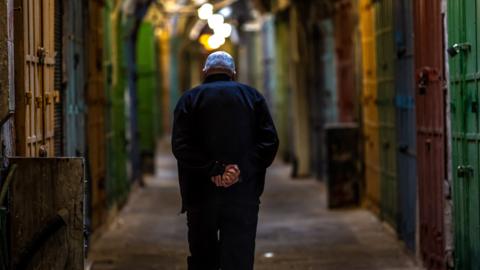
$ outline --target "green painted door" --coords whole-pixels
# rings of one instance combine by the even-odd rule
[[[123,43],[120,18],[119,12],[112,13],[114,9],[112,1],[107,1],[104,12],[104,40],[105,44],[104,49],[104,62],[106,66],[106,90],[109,105],[108,112],[107,151],[107,161],[108,165],[107,172],[107,195],[109,204],[113,205],[117,202],[126,198],[129,189],[129,185],[127,175],[127,156],[126,119],[124,95],[126,87],[126,70],[125,61],[123,55]]]
[[[394,72],[395,61],[394,34],[393,0],[381,0],[377,2],[376,11],[376,40],[377,44],[376,48],[377,52],[377,102],[379,118],[380,174],[381,200],[381,217],[393,227],[396,228],[397,218],[397,192],[396,159],[396,149],[395,106],[394,101],[395,97]]]
[[[480,36],[478,32],[480,13],[479,15],[480,0],[466,0],[464,1],[448,1],[448,29],[449,39],[448,43],[450,56],[449,62],[450,70],[452,137],[453,186],[455,237],[455,259],[456,269],[469,270],[480,269],[480,207],[479,148],[480,137],[479,126],[479,82],[478,43]]]
[[[291,158],[291,131],[289,115],[290,117],[290,97],[289,74],[289,45],[288,24],[284,18],[276,17],[275,20],[275,67],[274,65],[275,74],[276,90],[274,96],[274,110],[275,114],[274,117],[280,140],[282,142],[279,147],[279,155],[283,160],[287,160]]]
[[[157,130],[158,126],[155,118],[158,113],[159,106],[158,102],[159,98],[158,96],[159,92],[158,82],[159,72],[157,68],[157,59],[158,59],[155,41],[154,28],[152,24],[144,21],[140,26],[138,34],[137,45],[137,86],[138,108],[138,118],[140,149],[142,157],[153,157],[155,151]]]

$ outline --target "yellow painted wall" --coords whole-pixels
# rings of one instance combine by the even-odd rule
[[[362,48],[363,82],[362,93],[363,115],[364,150],[365,158],[365,178],[366,182],[365,199],[365,206],[378,214],[380,202],[380,176],[379,153],[379,143],[378,114],[376,102],[377,98],[376,79],[376,50],[375,33],[374,29],[375,25],[375,9],[371,0],[359,0],[360,27]]]

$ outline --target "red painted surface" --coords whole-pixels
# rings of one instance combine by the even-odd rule
[[[343,1],[338,1],[335,10],[334,29],[341,29],[341,31],[335,31],[335,47],[336,57],[337,79],[338,103],[338,112],[339,122],[356,122],[356,105],[355,103],[357,99],[356,95],[355,72],[355,49],[354,38],[356,23],[354,14],[356,7],[351,0],[345,0]]]
[[[444,202],[444,196],[443,183],[446,175],[445,158],[446,149],[445,134],[445,93],[443,87],[444,83],[443,40],[443,26],[440,0],[414,1],[415,33],[415,42],[416,97],[417,141],[419,210],[420,226],[420,247],[425,266],[429,269],[446,269],[445,255]]]

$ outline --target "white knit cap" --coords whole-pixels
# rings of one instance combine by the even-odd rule
[[[206,72],[211,69],[225,69],[230,71],[235,74],[235,65],[234,60],[232,56],[226,52],[222,51],[216,51],[218,52],[211,53],[207,58],[204,67],[203,71]]]

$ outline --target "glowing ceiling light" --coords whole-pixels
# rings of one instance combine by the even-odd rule
[[[225,38],[219,35],[215,34],[211,36],[210,36],[208,40],[208,44],[210,48],[215,49],[217,49],[225,43]]]
[[[223,8],[218,12],[225,17],[229,17],[232,13],[233,9],[232,11],[232,7],[228,6]]]
[[[215,15],[211,15],[208,19],[208,24],[211,29],[216,29],[216,28],[221,26],[224,22],[224,17],[222,15],[218,14],[213,14]]]
[[[213,12],[213,5],[212,5],[208,3],[204,3],[198,10],[198,17],[202,20],[206,20],[213,16]]]
[[[215,34],[217,34],[225,38],[231,37],[230,36],[232,32],[232,25],[231,25],[227,23],[223,23],[223,24],[214,29]]]

